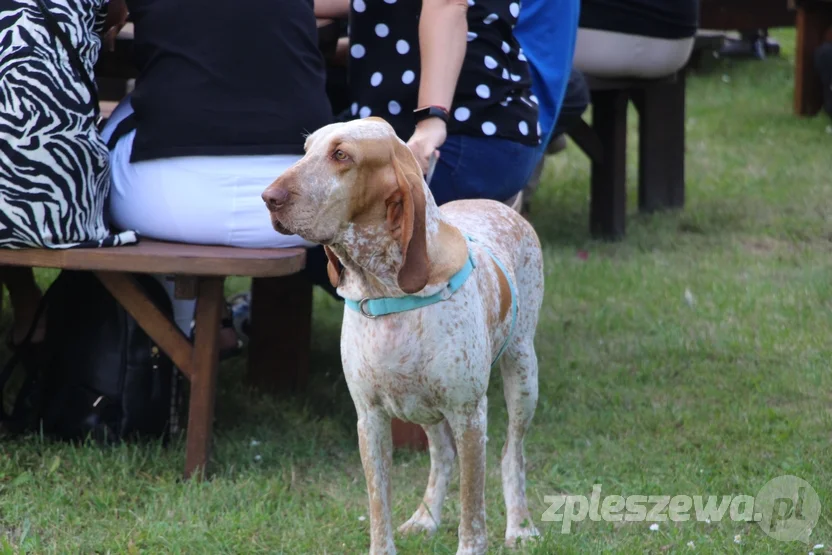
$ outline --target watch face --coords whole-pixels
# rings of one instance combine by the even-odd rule
[[[415,118],[417,122],[418,122],[431,117],[436,117],[446,122],[448,121],[448,114],[444,111],[436,107],[431,106],[425,108],[419,109],[414,111]]]

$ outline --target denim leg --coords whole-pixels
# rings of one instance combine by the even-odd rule
[[[469,199],[487,199],[499,201],[505,201],[523,189],[533,172],[539,157],[538,148],[502,139],[456,135],[450,137],[440,150],[440,157],[430,187],[436,201],[440,205],[454,200]]]
[[[453,135],[448,137],[440,149],[440,155],[437,161],[429,187],[438,206],[462,198],[456,189],[456,183],[457,171],[462,160],[462,135]]]
[[[553,138],[569,131],[574,125],[580,121],[590,102],[590,93],[583,74],[577,70],[573,69],[570,75],[562,105],[551,136]]]

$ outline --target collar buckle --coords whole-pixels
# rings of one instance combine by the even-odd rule
[[[369,319],[375,319],[378,317],[366,311],[366,303],[370,300],[367,296],[358,303],[359,312],[365,317]]]

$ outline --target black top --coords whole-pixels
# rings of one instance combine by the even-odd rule
[[[699,0],[581,0],[580,27],[665,39],[681,39],[695,36],[698,24],[699,8]]]
[[[494,136],[529,145],[538,145],[539,139],[537,100],[531,93],[531,79],[528,63],[512,33],[520,8],[520,1],[500,0],[469,0],[467,49],[452,106],[448,133],[476,136]],[[403,140],[409,140],[415,127],[412,111],[417,108],[420,65],[418,30],[421,2],[416,0],[354,0],[351,7],[350,20],[350,36],[349,81],[353,102],[350,110],[355,117],[378,116],[388,121]]]
[[[135,56],[140,72],[132,98],[137,130],[130,161],[193,155],[302,154],[305,135],[331,122],[332,116],[325,90],[325,74],[323,58],[317,47],[317,32],[312,0],[236,0],[232,3],[224,0],[127,0],[135,26]]]

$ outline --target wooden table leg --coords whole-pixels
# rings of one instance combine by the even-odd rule
[[[813,116],[821,109],[823,101],[822,84],[815,68],[814,56],[817,49],[822,43],[824,39],[824,34],[832,25],[832,3],[824,1],[818,1],[806,0],[798,6],[796,22],[797,29],[794,88],[794,114],[800,116]]]
[[[400,449],[403,448],[409,448],[414,450],[423,451],[428,448],[428,439],[423,429],[420,425],[402,421],[394,417],[391,422],[392,440],[394,448]]]
[[[639,210],[643,212],[651,212],[662,209],[683,207],[685,200],[685,122],[686,118],[685,91],[686,86],[684,72],[680,72],[675,82],[663,82],[654,84],[633,92],[633,99],[639,113]]]
[[[626,205],[626,153],[628,92],[624,90],[601,90],[592,93],[593,127],[603,147],[602,157],[592,163],[590,213],[590,231],[593,236],[605,239],[621,239],[625,233]]]
[[[270,393],[282,393],[299,390],[306,386],[308,375],[311,337],[312,285],[302,273],[278,278],[255,278],[252,283],[251,320],[247,382]]]
[[[195,322],[192,367],[193,374],[190,384],[189,417],[188,423],[185,471],[185,477],[189,478],[194,475],[201,476],[204,472],[210,457],[218,365],[220,321],[224,302],[223,293],[224,277],[203,277],[199,279]]]

